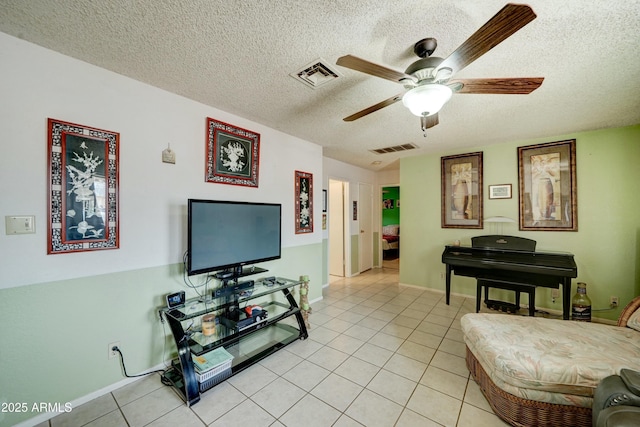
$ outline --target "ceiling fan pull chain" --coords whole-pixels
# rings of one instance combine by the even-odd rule
[[[422,115],[420,118],[421,124],[421,128],[423,132],[423,137],[426,138],[427,136],[427,117],[426,115]]]

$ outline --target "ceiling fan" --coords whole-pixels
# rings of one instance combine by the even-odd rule
[[[438,112],[451,97],[453,93],[470,94],[529,94],[540,86],[545,78],[540,77],[514,78],[451,79],[455,74],[532,21],[537,16],[528,5],[507,4],[494,16],[445,59],[431,56],[437,46],[437,41],[433,38],[426,38],[417,42],[414,46],[414,53],[421,58],[410,65],[403,73],[351,55],[342,56],[336,61],[337,65],[403,84],[406,91],[342,119],[346,121],[353,121],[402,100],[404,105],[415,115],[420,117],[423,131],[438,124]]]

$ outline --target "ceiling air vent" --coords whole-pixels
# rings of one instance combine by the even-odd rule
[[[377,154],[382,154],[391,153],[409,150],[418,148],[418,146],[414,144],[408,143],[410,144],[406,144],[388,147],[369,150]]]
[[[333,81],[342,75],[338,73],[338,72],[327,64],[327,62],[320,58],[305,66],[296,72],[290,74],[290,76],[310,87],[314,89]]]

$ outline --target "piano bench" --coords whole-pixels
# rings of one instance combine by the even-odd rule
[[[485,287],[484,301],[487,306],[498,305],[505,309],[504,311],[510,311],[509,308],[514,308],[516,312],[520,309],[520,293],[525,291],[528,295],[529,311],[529,316],[535,316],[535,286],[531,285],[486,279],[478,279],[477,282],[476,305],[476,312],[480,311],[482,288]],[[489,288],[494,288],[507,290],[511,290],[515,292],[515,305],[489,300]]]

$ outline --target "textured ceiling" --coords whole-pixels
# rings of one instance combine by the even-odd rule
[[[543,85],[530,95],[483,95],[455,94],[440,112],[440,124],[423,135],[418,120],[399,102],[353,122],[343,122],[342,118],[404,91],[399,84],[334,65],[338,57],[349,54],[401,71],[417,58],[411,53],[414,42],[430,36],[439,40],[434,56],[446,57],[507,3],[503,0],[334,0],[303,2],[296,0],[251,1],[222,0],[109,0],[85,2],[66,0],[0,0],[0,31],[282,131],[323,146],[325,156],[372,170],[398,167],[399,157],[519,140],[640,123],[640,0],[532,0],[528,3],[539,17],[454,76],[461,78],[518,77],[545,77]],[[341,74],[341,78],[313,90],[288,75],[321,57]],[[407,143],[416,144],[419,148],[408,152],[377,155],[368,150]]]

